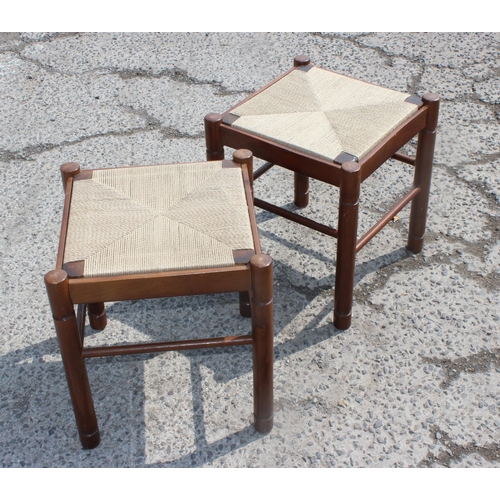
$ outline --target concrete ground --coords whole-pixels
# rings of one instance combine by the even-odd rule
[[[0,466],[5,467],[498,467],[500,463],[500,224],[500,71],[498,34],[408,33],[1,33],[0,40],[1,281],[0,334]],[[275,261],[275,427],[267,437],[255,432],[251,424],[252,400],[250,348],[244,348],[90,360],[87,364],[103,441],[98,448],[86,452],[80,446],[43,281],[44,273],[54,268],[63,200],[58,166],[74,160],[89,168],[204,160],[203,116],[209,112],[222,112],[288,68],[297,54],[308,54],[315,64],[401,91],[423,95],[427,90],[441,94],[442,102],[425,248],[417,256],[405,251],[408,207],[358,254],[352,328],[341,333],[332,326],[336,241],[259,210],[257,214],[263,248]],[[248,333],[249,320],[239,316],[235,295],[109,304],[109,326],[103,333],[88,332],[88,344],[160,339],[167,335]],[[362,187],[360,234],[411,184],[411,168],[391,163],[379,171]],[[291,205],[291,174],[276,168],[256,183],[256,194],[282,205]],[[311,206],[302,211],[335,226],[337,190],[313,182]]]

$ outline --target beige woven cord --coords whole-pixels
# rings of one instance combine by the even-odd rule
[[[101,170],[94,171],[92,179],[75,181],[73,189],[64,262],[84,260],[84,276],[90,277],[228,266],[234,265],[233,250],[254,248],[247,203],[240,168],[222,168],[222,162],[210,162]]]
[[[248,131],[291,147],[300,151],[333,161],[340,153],[346,152],[361,159],[374,147],[417,110],[419,106],[404,101],[410,95],[370,84],[313,66],[309,71],[294,70],[262,92],[235,108],[231,113],[240,117],[233,123],[233,127]]]

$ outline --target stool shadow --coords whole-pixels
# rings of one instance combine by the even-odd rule
[[[203,350],[179,351],[190,362],[192,412],[194,432],[194,445],[195,449],[192,453],[170,461],[163,461],[146,466],[151,467],[197,467],[208,463],[264,437],[255,431],[252,425],[246,426],[240,430],[210,444],[207,439],[206,416],[210,411],[203,399],[203,383],[202,366],[211,371],[216,382],[223,384],[252,372],[251,345],[242,347],[220,348]],[[325,315],[331,315],[331,305],[327,304],[320,312],[291,339],[275,345],[275,362],[282,360],[293,354],[341,333],[330,324],[318,328]],[[148,313],[172,317],[172,302],[174,309],[184,307],[175,299],[157,299]],[[232,307],[238,315],[238,294],[225,294],[230,297],[219,295],[209,297],[212,303],[219,301],[221,307]],[[279,331],[292,320],[297,310],[292,308],[286,315],[282,314],[275,316],[275,333]],[[108,318],[112,321],[119,318],[123,322],[123,309],[129,304],[117,303],[108,307]],[[127,325],[147,335],[148,331],[140,321],[133,321],[134,315],[127,315]],[[251,326],[249,318],[239,318],[241,331],[231,333],[236,334],[249,333]],[[190,302],[190,308],[197,304],[202,308],[205,296],[177,299]],[[279,289],[275,295],[275,301],[279,301],[282,294],[287,294],[287,290]],[[301,296],[296,298],[305,306],[308,300]],[[140,355],[145,360],[156,355]],[[225,366],[224,371],[220,370],[221,363]],[[165,330],[170,330],[167,324]]]
[[[0,461],[1,467],[66,466],[98,466],[106,462],[108,466],[157,467],[200,467],[262,438],[251,425],[245,425],[236,432],[210,443],[207,438],[206,416],[210,411],[203,399],[203,371],[206,367],[213,372],[215,382],[225,383],[252,372],[251,346],[212,349],[180,352],[189,362],[191,411],[195,450],[171,461],[148,462],[146,454],[146,423],[144,414],[146,402],[145,384],[152,383],[145,378],[145,364],[154,354],[87,359],[88,371],[102,437],[101,445],[94,451],[81,450],[55,333],[50,339],[7,353],[0,357],[2,430]],[[112,322],[118,323],[118,328],[131,328],[155,342],[160,333],[155,329],[150,336],[150,323],[142,321],[145,316],[164,317],[166,330],[173,330],[173,336],[177,335],[176,325],[195,309],[206,310],[204,319],[188,325],[194,331],[215,325],[216,329],[224,326],[228,317],[241,330],[230,334],[245,334],[251,331],[251,320],[239,315],[237,294],[227,294],[173,299],[159,299],[109,304],[107,310],[110,323],[107,329],[113,330]],[[308,324],[297,328],[297,334],[291,339],[275,346],[275,359],[278,361],[313,344],[318,343],[338,333],[331,324],[326,328],[315,328],[324,315],[330,313],[328,306]],[[279,333],[308,302],[307,298],[291,290],[298,305],[286,311],[280,308],[275,318],[275,332]],[[290,290],[284,287],[276,287],[275,303],[290,299]],[[100,332],[94,332],[87,326],[87,339],[97,341]],[[49,309],[47,304],[47,328],[52,328]],[[116,453],[117,449],[126,450],[128,446],[134,450]],[[225,310],[221,313],[211,314],[218,309]],[[234,406],[239,407],[235,397]]]
[[[173,460],[147,464],[144,410],[146,401],[144,386],[147,382],[144,371],[145,362],[156,355],[126,356],[88,360],[88,370],[103,438],[99,449],[89,452],[86,462],[99,461],[99,450],[111,454],[108,464],[118,466],[163,467],[200,467],[263,438],[250,424],[210,444],[207,439],[206,413],[210,411],[203,400],[203,381],[202,366],[211,370],[217,383],[226,383],[235,378],[250,374],[252,370],[251,346],[179,352],[189,361],[194,439],[194,451]],[[60,353],[54,333],[54,338],[0,356],[3,395],[1,407],[4,420],[0,462],[3,467],[20,466],[47,466],[46,457],[36,458],[29,449],[21,450],[24,440],[39,448],[48,457],[52,457],[53,466],[62,466],[53,455],[66,456],[74,450],[75,458],[81,454],[61,361],[44,362],[44,357]],[[188,325],[193,330],[215,329],[215,335],[226,327],[227,320],[239,330],[230,334],[245,334],[251,331],[250,319],[239,317],[237,294],[224,294],[215,296],[199,296],[171,299],[158,299],[110,304],[107,309],[110,324],[117,321],[154,341],[163,333],[143,318],[165,318],[166,330],[176,338],[176,327],[195,311],[204,312]],[[278,362],[306,348],[342,333],[331,324],[332,300],[328,301],[306,324],[299,324],[293,337],[275,345],[275,361]],[[286,325],[296,320],[297,312],[303,310],[311,301],[311,295],[296,287],[281,284],[275,287],[275,335],[279,334]],[[125,440],[121,429],[115,430],[106,425],[114,413],[122,416],[125,425],[137,432],[136,451],[119,459],[113,458],[113,439]],[[403,248],[361,264],[357,272],[357,282],[372,271],[408,258],[410,254]],[[133,391],[119,384],[113,384],[112,380],[122,381],[130,370],[134,371]],[[275,259],[277,270],[289,276],[300,272]],[[291,242],[265,231],[260,233],[291,247]],[[133,411],[131,415],[123,415],[127,408],[120,409],[116,402],[127,401]],[[318,252],[317,257],[333,264],[334,260]],[[97,335],[87,325],[87,334],[90,339]],[[14,465],[10,461],[10,455],[21,457]],[[292,244],[297,251],[306,250],[303,246]],[[287,309],[280,306],[286,302],[294,306]],[[59,430],[52,421],[53,415],[60,426]],[[108,398],[110,389],[115,393],[113,398]],[[31,428],[33,434],[26,439],[26,434]],[[18,436],[9,440],[6,436]]]
[[[336,241],[333,242],[331,253],[323,253],[287,239],[266,230],[259,230],[260,236],[276,242],[285,247],[331,265],[331,274],[320,279],[312,280],[317,282],[320,290],[333,289],[335,280],[336,252]],[[384,254],[379,255],[361,263],[356,264],[354,280],[354,287],[367,276],[376,271],[398,263],[401,263],[415,255],[404,247],[402,247]],[[290,267],[285,265],[288,269],[287,276],[299,276],[305,274]],[[280,266],[275,265],[275,269],[283,266],[282,262]],[[288,280],[296,283],[298,280]],[[280,262],[275,259],[275,263]]]

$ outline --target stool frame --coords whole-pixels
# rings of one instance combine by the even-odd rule
[[[224,158],[224,145],[235,149],[247,148],[266,163],[253,174],[256,180],[276,164],[294,172],[294,202],[297,207],[304,208],[309,204],[309,177],[340,188],[339,199],[338,228],[333,228],[260,199],[254,198],[255,206],[337,239],[337,253],[334,301],[334,326],[343,331],[351,326],[355,264],[356,254],[411,201],[411,207],[407,248],[417,254],[423,247],[439,110],[439,95],[427,92],[423,97],[419,109],[360,160],[353,162],[351,157],[341,164],[308,154],[231,126],[231,111],[267,88],[300,66],[307,66],[311,64],[309,57],[302,55],[294,58],[294,67],[251,95],[223,114],[209,113],[205,118],[206,155],[208,160],[219,160]],[[357,238],[360,185],[390,158],[414,166],[413,187],[362,236]],[[418,134],[418,142],[415,158],[398,151]]]
[[[100,435],[86,368],[85,359],[95,357],[165,352],[175,350],[252,345],[253,349],[254,425],[258,432],[269,433],[273,426],[273,297],[272,260],[268,255],[262,254],[253,207],[252,181],[252,155],[250,151],[242,150],[234,152],[233,162],[227,161],[228,166],[241,168],[255,247],[255,254],[244,258],[232,267],[225,267],[91,278],[71,277],[63,267],[63,258],[73,182],[79,176],[87,176],[90,170],[80,170],[78,163],[67,163],[60,167],[66,196],[60,242],[56,268],[45,275],[45,282],[79,434],[82,445],[85,449],[95,448],[100,443]],[[107,325],[105,302],[219,293],[238,292],[240,301],[240,314],[252,317],[252,333],[247,335],[135,344],[95,347],[84,347],[85,321],[87,311],[92,329],[101,330]]]

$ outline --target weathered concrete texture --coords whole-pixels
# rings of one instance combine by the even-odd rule
[[[1,33],[0,38],[0,194],[0,254],[2,258],[0,324],[0,466],[7,467],[496,467],[500,466],[500,125],[500,38],[498,34],[444,33]],[[443,96],[426,240],[422,254],[413,255],[405,250],[409,208],[358,254],[353,325],[348,331],[340,332],[332,326],[335,241],[259,210],[258,223],[264,249],[275,261],[275,427],[267,437],[255,432],[251,424],[252,401],[250,348],[91,360],[87,362],[103,443],[94,451],[81,450],[42,278],[55,264],[63,199],[59,174],[60,164],[74,160],[89,168],[204,160],[203,116],[210,112],[222,112],[291,66],[295,54],[307,53],[316,64],[398,90],[421,94],[430,90]],[[99,334],[88,330],[88,343],[162,339],[166,334],[180,338],[208,331],[212,335],[249,332],[249,321],[239,315],[236,296],[229,295],[115,304],[108,305],[109,326]],[[392,199],[411,185],[411,168],[391,161],[362,187],[360,234],[388,208]],[[256,195],[291,207],[292,175],[277,168],[256,183]],[[337,190],[312,181],[311,205],[301,212],[336,226]]]

